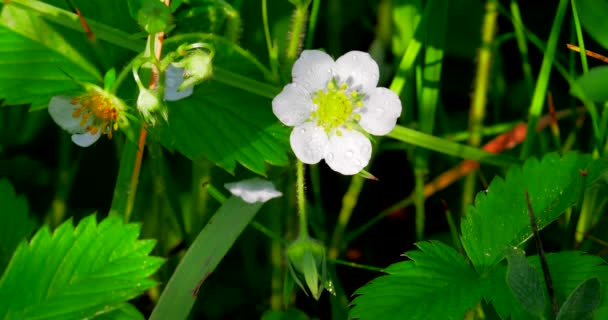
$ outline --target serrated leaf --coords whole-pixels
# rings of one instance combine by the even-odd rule
[[[78,91],[80,87],[70,77],[81,81],[94,82],[100,82],[101,75],[94,65],[90,63],[87,56],[78,48],[74,47],[74,37],[68,37],[66,32],[58,32],[62,27],[51,25],[36,15],[14,5],[5,5],[1,8],[0,17],[0,99],[5,99],[5,104],[26,104],[31,103],[33,108],[47,105],[50,98],[55,95]]]
[[[47,226],[42,227],[31,240],[29,244],[21,243],[0,281],[0,318],[7,319],[80,319],[89,317],[121,307],[128,300],[140,294],[157,283],[148,278],[161,266],[163,259],[148,256],[150,240],[137,240],[140,226],[132,224],[124,224],[121,219],[115,216],[108,217],[98,224],[94,215],[84,218],[75,229],[70,220],[62,224],[51,234]]]
[[[608,49],[608,19],[606,19],[605,13],[608,12],[608,0],[577,0],[576,4],[578,11],[580,22],[587,33],[595,40],[605,48]]]
[[[420,250],[411,251],[406,254],[412,261],[401,262],[392,265],[386,269],[387,275],[379,277],[356,291],[357,297],[353,300],[350,314],[352,318],[364,320],[369,319],[462,319],[467,311],[481,300],[481,287],[476,273],[454,249],[438,241],[416,243]]]
[[[555,320],[582,320],[589,319],[599,304],[601,295],[600,282],[598,278],[594,277],[587,280],[580,284],[572,293],[561,308]]]
[[[583,92],[573,91],[572,94],[580,98],[585,98],[600,102],[608,101],[608,66],[599,66],[591,69],[576,80],[577,86]]]
[[[607,170],[608,166],[606,159],[594,160],[588,155],[571,152],[561,157],[555,153],[548,154],[540,162],[534,158],[527,160],[523,167],[513,167],[508,171],[505,179],[498,177],[493,180],[486,193],[477,193],[474,206],[469,206],[467,213],[461,224],[463,245],[477,272],[483,274],[504,258],[505,250],[510,247],[517,247],[528,239],[532,234],[525,195],[525,190],[529,192],[532,205],[539,229],[543,228],[560,216],[563,211],[577,203],[582,192],[599,178]]]
[[[590,278],[595,277],[601,281],[601,301],[600,306],[593,315],[593,319],[608,319],[608,301],[607,297],[608,291],[608,266],[601,258],[578,251],[564,251],[557,253],[550,254],[546,256],[553,283],[554,292],[557,299],[558,305],[562,305],[570,293],[582,282]],[[484,298],[492,304],[502,319],[538,319],[523,310],[522,306],[515,298],[508,287],[505,280],[506,272],[506,266],[500,266],[492,271],[482,282],[484,290]],[[527,261],[540,271],[540,261],[538,256],[529,256]]]
[[[169,123],[160,128],[161,141],[166,147],[177,150],[189,158],[195,160],[207,158],[229,172],[234,172],[237,162],[257,173],[262,174],[266,171],[265,162],[275,165],[287,165],[287,153],[289,149],[288,140],[289,129],[280,125],[272,111],[270,99],[258,96],[212,80],[196,86],[193,95],[189,98],[173,102],[167,102],[169,109]],[[213,64],[239,74],[261,79],[260,71],[248,54],[238,47],[222,38],[209,35],[203,39],[214,45],[216,52]]]
[[[0,225],[0,273],[4,270],[18,244],[29,237],[34,229],[35,223],[28,215],[28,206],[27,201],[24,196],[17,196],[10,182],[6,179],[0,179],[0,219],[2,222]]]
[[[544,292],[544,283],[541,279],[539,272],[528,261],[523,250],[515,248],[511,248],[507,250],[508,267],[507,270],[507,283],[515,296],[523,306],[525,310],[536,316],[540,316],[544,311],[546,305]]]

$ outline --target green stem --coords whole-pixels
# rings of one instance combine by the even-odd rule
[[[307,220],[306,205],[304,179],[304,165],[299,159],[297,162],[297,195],[299,214],[299,233],[298,238],[305,239],[309,237],[308,233]]]
[[[515,30],[515,34],[518,48],[520,52],[522,59],[522,67],[528,95],[531,95],[534,89],[534,80],[530,63],[528,57],[528,50],[527,41],[525,33],[525,30],[517,1],[513,0],[511,2],[511,12],[513,16],[512,22]]]
[[[316,29],[316,25],[320,7],[320,0],[313,0],[313,3],[309,22],[308,29],[309,30],[306,36],[305,47],[306,49],[310,49],[312,47],[312,43],[314,38],[314,34]]]
[[[578,45],[580,52],[579,51],[583,73],[588,73],[588,65],[585,47],[583,34],[582,29],[577,11],[576,0],[571,0],[571,3],[573,19]]]
[[[365,179],[359,176],[354,176],[351,181],[349,187],[342,200],[342,205],[332,237],[328,253],[328,259],[335,259],[338,257],[341,250],[343,248],[342,243],[344,232],[355,207]]]
[[[507,166],[522,163],[518,160],[504,155],[490,153],[483,150],[454,142],[398,125],[397,125],[387,136],[403,142],[431,150],[445,154],[462,158],[474,160],[484,163],[500,166]]]
[[[290,70],[298,54],[301,45],[305,30],[305,24],[307,17],[307,10],[308,12],[306,5],[301,7],[296,7],[293,16],[293,20],[289,34],[290,36],[287,48],[286,59],[287,57],[286,66]]]
[[[277,80],[279,75],[278,72],[278,52],[277,48],[274,44],[273,46],[268,19],[267,8],[267,0],[262,0],[262,14],[263,24],[265,39],[269,56],[269,61],[271,68],[272,73],[275,77]]]
[[[482,33],[482,45],[479,51],[478,60],[477,73],[474,84],[473,100],[469,115],[469,129],[470,135],[468,140],[468,144],[473,147],[477,147],[481,144],[482,136],[480,132],[483,127],[486,111],[488,90],[489,86],[492,67],[493,51],[493,44],[496,32],[498,12],[497,13],[498,0],[488,0],[485,7],[486,11],[483,22]],[[473,198],[475,194],[476,180],[476,170],[466,176],[464,183],[462,198],[462,206],[461,214],[464,214],[468,205],[473,202]]]
[[[385,269],[377,267],[359,264],[354,262],[341,260],[337,259],[327,259],[327,261],[334,264],[338,264],[348,266],[354,268],[367,270],[385,273]]]
[[[547,45],[547,49],[543,58],[531,104],[529,110],[529,128],[535,128],[541,115],[545,99],[554,58],[561,28],[567,7],[568,0],[560,0],[552,27]],[[527,134],[522,148],[521,159],[525,159],[528,158],[532,150],[536,135],[536,130],[527,130]]]

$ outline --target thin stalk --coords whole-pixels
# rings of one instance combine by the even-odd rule
[[[349,187],[342,200],[342,205],[335,228],[333,232],[328,252],[328,259],[336,259],[339,255],[340,251],[342,248],[344,232],[355,207],[365,179],[359,176],[354,176],[351,181]]]
[[[587,57],[585,53],[585,48],[584,39],[581,26],[580,21],[577,10],[576,0],[571,0],[571,4],[574,26],[576,33],[577,40],[580,56],[583,73],[587,73],[589,68],[588,69],[588,64]]]
[[[319,0],[313,0],[312,4],[312,8],[311,12],[308,26],[308,30],[309,30],[306,36],[305,44],[305,48],[308,49],[312,48],[313,38],[314,40],[314,34],[316,29],[316,25],[318,17],[320,6],[321,1]]]
[[[299,214],[299,233],[298,238],[305,239],[309,237],[308,232],[307,224],[306,201],[305,197],[304,176],[304,165],[299,159],[297,162],[297,180],[296,185],[297,195]]]
[[[528,56],[528,52],[527,39],[525,34],[525,30],[517,1],[512,0],[510,6],[513,17],[512,22],[515,30],[515,34],[518,48],[522,59],[522,67],[528,95],[531,95],[534,89],[534,79],[531,67]]]
[[[563,20],[567,8],[568,0],[560,0],[552,27],[548,42],[546,51],[543,58],[529,110],[529,128],[535,128],[541,115],[547,91],[551,70],[555,56],[556,49]],[[536,130],[528,130],[522,149],[521,156],[522,160],[529,157],[536,137]]]
[[[273,46],[268,19],[267,8],[267,0],[262,0],[262,16],[263,24],[265,39],[269,56],[269,61],[273,75],[278,76],[278,53],[274,44]]]
[[[286,57],[287,59],[285,67],[290,69],[294,62],[300,50],[305,31],[305,23],[307,19],[307,6],[298,7],[295,8],[293,16],[293,20],[289,34],[290,36],[287,46],[287,50]]]
[[[487,98],[493,62],[493,48],[497,26],[498,8],[498,0],[488,0],[485,7],[486,11],[483,21],[481,46],[478,57],[478,63],[474,85],[472,104],[469,115],[469,129],[470,135],[468,140],[468,144],[473,147],[478,147],[482,141],[482,136],[480,132],[483,127],[483,122],[486,114]],[[467,206],[473,202],[473,198],[476,192],[476,174],[471,172],[465,179],[463,189],[461,214],[464,215]]]

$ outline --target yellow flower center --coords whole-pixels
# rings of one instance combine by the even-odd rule
[[[359,121],[360,117],[359,113],[353,112],[363,106],[362,99],[365,96],[355,90],[349,92],[347,84],[338,85],[334,78],[327,85],[327,90],[318,90],[313,96],[313,102],[318,106],[317,110],[312,112],[312,118],[316,121],[318,126],[323,127],[326,133],[330,133],[334,131],[339,137],[342,133],[338,128],[343,126],[350,130],[353,124]]]
[[[75,109],[72,115],[75,118],[81,118],[80,126],[86,128],[84,129],[94,135],[100,131],[103,134],[107,134],[110,139],[112,138],[112,132],[118,129],[117,117],[119,112],[116,103],[110,95],[96,91],[91,91],[73,99],[70,104],[75,105],[80,104],[80,106]],[[89,122],[90,118],[93,121]]]

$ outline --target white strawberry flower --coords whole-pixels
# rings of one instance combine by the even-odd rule
[[[379,79],[379,69],[377,64],[368,53],[357,51],[348,52],[335,61],[327,54],[318,50],[304,50],[294,65],[292,71],[293,82],[285,86],[280,94],[274,98],[272,104],[274,113],[283,124],[294,127],[290,137],[291,146],[297,158],[308,164],[316,164],[323,159],[333,170],[346,175],[358,174],[368,164],[371,157],[371,142],[365,133],[379,136],[388,134],[395,126],[402,110],[401,102],[398,95],[386,88],[376,87]]]

